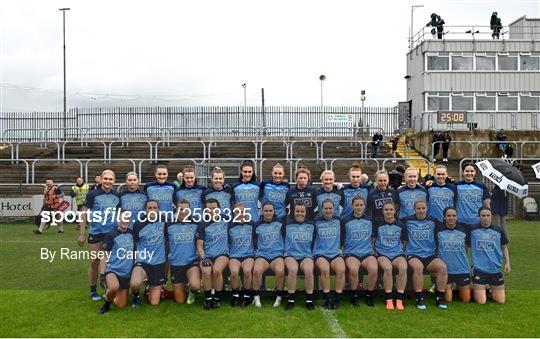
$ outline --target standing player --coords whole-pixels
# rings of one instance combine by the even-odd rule
[[[317,217],[322,217],[323,213],[323,208],[322,204],[324,200],[331,199],[334,203],[334,216],[339,218],[341,214],[341,207],[343,207],[344,201],[343,191],[339,190],[334,184],[335,182],[335,175],[333,171],[329,170],[322,171],[322,173],[320,178],[322,182],[322,187],[317,190],[315,196],[316,199],[318,212]]]
[[[168,246],[168,262],[170,265],[171,278],[173,285],[174,298],[177,303],[184,303],[186,300],[186,289],[189,282],[189,291],[187,300],[187,304],[193,304],[195,301],[195,296],[200,289],[201,274],[197,259],[196,246],[196,234],[198,226],[189,216],[189,202],[183,198],[177,204],[177,218],[174,222],[166,223],[164,231]]]
[[[231,307],[235,307],[240,306],[244,307],[249,305],[251,296],[252,278],[252,273],[254,262],[253,231],[253,224],[249,219],[249,215],[246,215],[245,207],[242,203],[237,203],[234,210],[235,216],[233,222],[229,223],[228,235],[229,237],[229,248],[230,258],[229,262],[230,280],[232,291]],[[240,269],[243,273],[242,285],[243,287],[243,298],[240,302],[240,293],[239,289],[240,283]]]
[[[434,180],[430,186],[426,184],[428,195],[428,215],[437,219],[439,223],[443,223],[443,211],[448,207],[455,207],[455,203],[457,199],[457,193],[455,185],[447,182],[448,175],[447,174],[447,168],[443,165],[438,165],[435,169],[435,182]]]
[[[353,213],[342,218],[341,223],[341,235],[346,266],[348,271],[349,284],[354,291],[350,301],[353,306],[359,306],[358,300],[360,292],[358,288],[359,284],[359,271],[362,266],[368,273],[368,287],[365,296],[365,301],[368,306],[374,306],[372,295],[377,283],[378,265],[372,246],[372,234],[373,226],[371,220],[365,216],[365,199],[361,196],[355,196],[352,201]]]
[[[211,175],[211,179],[212,185],[203,192],[202,196],[202,200],[203,204],[210,198],[216,199],[221,207],[221,212],[227,214],[232,214],[232,205],[233,193],[232,189],[229,185],[225,184],[225,174],[223,170],[219,167],[215,167],[212,171]]]
[[[314,224],[310,221],[306,221],[307,206],[300,202],[294,206],[292,219],[288,221],[285,227],[285,233],[284,237],[285,241],[285,264],[288,271],[288,301],[285,310],[290,310],[294,308],[296,290],[298,269],[301,269],[304,274],[305,279],[306,307],[309,311],[315,309],[313,301],[314,278],[313,273],[314,264],[313,263],[313,253],[312,251],[315,228]]]
[[[75,203],[77,207],[77,211],[82,211],[83,205],[87,195],[90,189],[89,185],[85,183],[83,178],[79,176],[76,180],[76,185],[72,186],[70,196],[75,199],[74,200]],[[80,229],[81,224],[79,223],[76,228],[76,231]]]
[[[100,308],[99,313],[103,314],[110,310],[110,306],[113,301],[118,308],[122,308],[126,306],[128,298],[128,293],[133,263],[132,257],[134,253],[134,244],[132,231],[129,228],[132,218],[130,211],[123,211],[117,227],[107,234],[103,243],[103,250],[109,253],[109,259],[106,264],[105,275],[107,286],[104,305]]]
[[[399,310],[404,310],[403,297],[407,281],[407,262],[405,258],[403,249],[407,239],[407,232],[403,223],[395,218],[396,214],[395,204],[392,202],[387,202],[383,204],[383,220],[373,228],[373,236],[375,239],[375,250],[377,253],[379,267],[383,270],[383,286],[385,291],[386,307],[387,310],[393,310],[394,306],[392,294],[393,284],[393,268],[398,271],[396,286],[397,292],[397,298],[395,307]]]
[[[418,309],[425,310],[426,306],[422,295],[422,291],[424,283],[423,278],[424,268],[432,275],[436,276],[436,293],[437,297],[436,302],[439,308],[443,309],[447,308],[444,295],[446,290],[447,280],[447,269],[445,264],[441,259],[437,257],[435,234],[437,219],[427,216],[427,202],[420,200],[414,203],[415,215],[407,217],[402,220],[406,227],[408,242],[406,248],[406,253],[408,265],[412,270],[413,274],[413,287]]]
[[[235,202],[244,204],[247,212],[251,217],[251,221],[255,222],[259,220],[259,215],[258,200],[260,193],[260,186],[256,179],[256,175],[254,172],[254,166],[252,162],[247,160],[242,163],[240,170],[240,174],[239,181],[233,186],[234,196],[234,200]]]
[[[283,256],[284,254],[284,247],[283,232],[284,228],[282,220],[276,217],[274,207],[272,203],[268,201],[262,204],[262,216],[260,220],[256,225],[254,233],[254,245],[256,253],[253,274],[253,283],[254,303],[256,307],[262,307],[260,300],[260,290],[262,283],[263,274],[270,268],[274,273],[276,278],[276,298],[273,307],[278,307],[281,303],[283,295],[285,268]]]
[[[349,176],[350,184],[344,186],[343,191],[344,198],[345,198],[343,210],[341,216],[347,216],[353,212],[352,201],[357,195],[363,197],[364,201],[367,201],[369,190],[369,186],[361,184],[362,170],[358,163],[354,163],[350,169],[348,174]]]
[[[105,266],[105,261],[100,261],[99,258],[103,249],[103,242],[107,233],[114,229],[117,225],[115,214],[120,203],[119,195],[112,189],[115,181],[115,173],[110,170],[104,170],[101,176],[101,185],[96,189],[89,192],[85,201],[83,208],[84,215],[77,242],[82,247],[86,241],[86,225],[90,223],[88,234],[88,245],[90,253],[90,257],[88,271],[88,278],[92,300],[97,301],[102,300],[96,290],[97,281],[99,272],[104,272]]]
[[[161,286],[165,284],[166,280],[166,260],[164,232],[165,226],[165,222],[161,221],[159,217],[159,206],[157,201],[153,200],[148,200],[145,206],[145,220],[136,222],[133,228],[134,239],[138,256],[135,262],[135,266],[133,270],[130,284],[133,296],[132,301],[132,307],[140,307],[140,288],[145,281],[149,287],[148,300],[151,305],[158,305],[161,298]]]
[[[56,212],[63,202],[63,193],[61,189],[54,182],[53,178],[47,178],[45,181],[45,187],[43,191],[43,206],[41,210],[40,215],[44,212],[52,213]],[[38,235],[42,233],[47,222],[43,221],[40,221],[39,226],[37,230],[32,231]],[[58,233],[64,233],[63,222],[62,220],[58,222],[59,227],[58,229]]]
[[[315,196],[315,190],[310,184],[311,177],[310,176],[310,170],[306,167],[300,167],[295,171],[296,185],[290,188],[287,194],[285,205],[289,207],[290,214],[293,215],[294,206],[300,203],[302,203],[306,206],[307,210],[306,219],[310,220],[314,220],[314,210],[316,205]]]
[[[465,163],[462,168],[464,177],[464,180],[456,183],[457,201],[456,205],[458,213],[458,221],[469,229],[474,225],[477,225],[480,221],[478,214],[478,210],[483,207],[490,208],[490,195],[486,185],[475,180],[476,171],[473,163]]]
[[[199,256],[199,263],[202,273],[202,278],[205,295],[204,309],[219,308],[223,289],[223,271],[228,265],[229,260],[228,241],[228,222],[222,219],[219,213],[220,209],[219,201],[211,198],[205,201],[205,211],[202,215],[207,214],[210,218],[208,222],[202,221],[199,225],[197,233],[197,252]],[[211,293],[213,287],[215,291],[215,296],[213,300]]]
[[[471,298],[470,277],[470,266],[465,244],[469,243],[467,232],[463,226],[457,222],[458,218],[456,208],[452,207],[447,207],[444,211],[444,222],[439,228],[437,232],[438,256],[443,260],[447,267],[448,277],[445,298],[448,303],[453,300],[452,284],[454,283],[458,286],[460,299],[465,302],[469,302]]]
[[[401,186],[397,191],[398,201],[400,209],[399,214],[399,218],[401,219],[415,214],[415,210],[414,206],[415,202],[420,200],[427,201],[427,190],[423,187],[418,184],[418,171],[415,167],[410,167],[405,170],[405,185]]]
[[[197,184],[197,180],[195,170],[193,167],[186,167],[183,171],[183,181],[180,187],[175,191],[176,200],[179,201],[184,199],[188,201],[190,205],[190,209],[192,214],[202,214],[202,195],[206,188],[206,187]]]
[[[341,253],[341,237],[340,233],[341,229],[340,219],[335,214],[334,202],[330,199],[327,199],[322,202],[322,216],[316,219],[315,224],[315,237],[313,253],[315,257],[315,264],[320,273],[320,281],[323,291],[324,302],[322,306],[326,309],[336,309],[340,307],[342,293],[345,283],[345,263]],[[330,293],[330,273],[331,269],[335,274],[335,296],[333,302]]]
[[[130,223],[131,230],[134,222],[138,221],[140,216],[144,213],[145,205],[148,199],[145,193],[139,188],[139,184],[138,175],[134,172],[129,172],[126,176],[126,180],[127,190],[121,193],[120,192],[120,197],[121,209],[124,211],[131,211],[132,223]]]
[[[485,304],[487,299],[486,292],[486,285],[490,285],[491,289],[491,298],[498,303],[505,303],[505,289],[503,276],[501,272],[502,265],[500,261],[505,260],[504,273],[508,275],[511,271],[511,267],[508,246],[508,241],[505,236],[503,231],[499,227],[492,224],[492,213],[489,208],[483,207],[479,211],[479,215],[480,223],[472,228],[470,235],[472,264],[473,288],[474,299],[480,304]]]
[[[261,203],[269,201],[273,203],[277,217],[281,218],[285,217],[286,213],[285,204],[286,197],[289,189],[289,185],[284,179],[284,168],[280,163],[274,165],[272,169],[272,180],[265,182],[261,183],[260,198]]]
[[[375,179],[376,183],[376,187],[369,192],[368,196],[367,207],[368,215],[372,221],[375,226],[383,222],[383,207],[384,203],[388,202],[392,202],[395,204],[397,201],[397,195],[395,190],[389,187],[389,181],[388,172],[385,170],[381,170],[376,173]]]
[[[160,219],[163,221],[170,221],[174,220],[174,208],[176,200],[175,192],[176,188],[174,184],[167,181],[168,175],[168,168],[164,165],[158,165],[155,169],[154,173],[156,181],[148,184],[145,187],[145,192],[148,196],[148,200],[153,200],[158,202],[160,214]]]

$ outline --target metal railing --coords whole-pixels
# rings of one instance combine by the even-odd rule
[[[525,155],[524,148],[525,146],[536,145],[540,145],[540,141],[518,141],[514,140],[498,141],[479,141],[450,141],[450,147],[454,144],[468,144],[470,147],[470,152],[469,157],[474,158],[481,157],[479,150],[479,146],[485,144],[493,144],[497,145],[502,144],[512,144],[515,146],[516,158],[520,158],[529,159]],[[444,144],[444,141],[437,141],[431,143],[431,158],[433,159],[435,144]],[[532,155],[533,159],[535,157],[540,156],[540,152],[536,152]]]

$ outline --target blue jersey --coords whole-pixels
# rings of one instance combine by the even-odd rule
[[[470,234],[470,242],[472,262],[473,268],[486,273],[496,273],[501,272],[503,255],[502,254],[502,246],[508,244],[508,241],[501,229],[497,226],[484,227],[478,224],[472,227]]]
[[[231,258],[243,258],[250,257],[250,258],[254,256],[253,235],[253,225],[250,223],[230,223],[228,232],[229,238],[229,253]]]
[[[332,217],[329,221],[323,217],[321,218],[317,218],[315,222],[315,238],[313,250],[314,256],[323,256],[329,258],[335,257],[341,254],[340,244],[341,246],[341,225],[339,217]]]
[[[456,184],[457,196],[457,203],[456,205],[458,213],[458,222],[470,225],[477,225],[480,221],[478,214],[479,209],[483,206],[483,200],[491,197],[487,188],[483,183],[475,181],[468,183],[461,181]]]
[[[314,220],[314,212],[316,204],[315,197],[315,189],[311,186],[301,189],[296,186],[291,187],[287,193],[285,205],[289,207],[290,214],[292,218],[294,215],[294,206],[299,203],[303,203],[307,206],[307,210],[306,219],[310,220]]]
[[[313,254],[313,244],[315,228],[314,224],[310,221],[305,221],[302,223],[298,223],[295,221],[289,221],[285,227],[285,257],[289,256],[295,258],[295,259],[312,258]]]
[[[427,191],[423,186],[417,185],[413,188],[408,187],[406,184],[397,189],[398,202],[400,206],[399,215],[399,219],[401,219],[415,214],[414,206],[415,202],[419,200],[423,201],[427,201]]]
[[[374,254],[371,241],[372,241],[372,236],[373,226],[371,220],[364,216],[358,218],[351,214],[341,219],[341,236],[344,249],[343,251],[344,255],[354,255],[358,257],[363,257],[369,255]]]
[[[238,182],[233,186],[234,198],[235,203],[243,203],[248,210],[251,217],[251,222],[257,222],[259,219],[259,214],[258,199],[260,192],[260,185],[255,181],[253,180],[247,183],[242,182]]]
[[[108,233],[117,226],[117,218],[116,214],[117,210],[120,206],[120,199],[118,193],[111,189],[108,193],[104,191],[102,187],[97,188],[97,189],[89,191],[85,201],[84,206],[88,208],[90,213],[89,220],[90,221],[89,234],[93,234]]]
[[[200,222],[197,233],[197,240],[204,240],[204,251],[207,257],[214,259],[220,256],[229,254],[228,247],[228,223],[222,220],[208,223],[206,222]]]
[[[454,184],[446,183],[442,186],[439,186],[435,181],[432,186],[427,189],[428,193],[428,215],[435,218],[442,223],[444,218],[443,213],[444,209],[448,207],[455,207],[455,203],[457,199],[457,192]]]
[[[418,219],[416,215],[412,215],[401,220],[406,225],[408,242],[406,249],[406,254],[426,258],[436,254],[436,250],[435,231],[438,223],[437,220],[431,217],[427,217],[422,220]]]
[[[284,253],[285,244],[284,246],[283,233],[284,229],[282,220],[274,218],[271,222],[266,222],[262,217],[257,224],[254,233],[254,245],[256,249],[256,256],[264,258],[270,261],[278,257],[282,257]]]
[[[174,193],[177,187],[172,183],[168,182],[161,184],[155,182],[145,185],[145,191],[149,200],[154,200],[158,202],[159,210],[161,212],[174,212],[174,206],[176,203],[176,197]]]
[[[232,216],[232,207],[233,193],[232,188],[228,185],[224,185],[223,189],[219,190],[216,190],[212,187],[207,188],[203,193],[201,198],[204,204],[208,199],[216,199],[219,203],[221,211],[227,212],[226,209],[230,210]]]
[[[369,187],[366,185],[361,185],[355,188],[350,183],[343,188],[344,202],[343,206],[343,210],[341,214],[342,216],[346,216],[352,213],[353,211],[352,205],[352,201],[354,197],[359,196],[363,197],[366,205],[368,200]]]
[[[139,215],[143,214],[145,209],[145,205],[148,199],[147,195],[142,191],[138,190],[132,191],[127,190],[127,191],[120,193],[120,199],[121,209],[124,211],[130,211],[132,214],[132,221],[129,227],[132,229],[134,222],[140,220]]]
[[[322,205],[324,200],[329,199],[334,202],[334,217],[340,218],[341,212],[341,208],[344,203],[344,198],[343,191],[339,190],[335,187],[329,192],[325,191],[323,187],[316,190],[315,198],[316,198],[318,212],[316,217],[322,217],[323,213],[323,207]]]
[[[106,235],[103,245],[104,250],[110,252],[110,257],[105,268],[105,272],[112,272],[121,277],[130,277],[133,265],[134,249],[134,243],[132,231],[128,229],[126,232],[122,232],[117,228],[115,228]]]
[[[376,239],[375,244],[375,249],[377,253],[386,257],[392,260],[397,257],[404,254],[402,241],[407,241],[407,232],[405,227],[401,221],[397,220],[390,224],[383,220],[379,227],[373,227],[373,235]]]
[[[285,182],[282,182],[278,184],[271,181],[261,183],[260,200],[262,204],[268,201],[272,202],[275,208],[275,213],[277,217],[281,218],[285,217],[286,213],[285,206],[286,197],[289,189],[289,184]]]
[[[133,231],[134,241],[136,244],[136,249],[139,256],[135,261],[151,265],[163,264],[166,260],[164,230],[165,222],[150,222],[147,221],[143,222],[137,222],[134,224]],[[140,256],[141,252],[145,252],[152,255],[152,257],[146,256]]]
[[[466,250],[466,244],[469,242],[467,232],[462,225],[458,225],[452,229],[445,227],[440,227],[437,232],[438,253],[438,257],[446,264],[447,268],[448,274],[466,274],[470,273],[470,265]]]
[[[367,214],[371,219],[374,224],[379,224],[384,220],[382,212],[384,203],[389,202],[397,203],[397,195],[395,190],[391,188],[387,188],[384,192],[376,188],[375,188],[370,191],[368,195],[367,210]]]
[[[202,195],[206,188],[206,187],[195,184],[193,187],[189,188],[183,185],[178,188],[175,193],[176,197],[176,202],[186,199],[189,203],[191,213],[197,213],[202,215]]]
[[[197,262],[196,241],[196,236],[198,225],[193,222],[174,222],[165,224],[164,234],[169,246],[169,251],[168,260],[171,265],[178,266],[183,266],[195,263]]]

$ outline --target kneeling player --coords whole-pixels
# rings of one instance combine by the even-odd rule
[[[404,257],[403,244],[406,240],[407,232],[402,222],[396,219],[396,210],[394,202],[385,202],[382,207],[383,213],[383,218],[379,225],[373,229],[373,237],[376,239],[375,244],[375,249],[377,253],[379,267],[383,270],[383,286],[385,291],[386,307],[387,310],[393,310],[394,306],[392,294],[393,284],[393,269],[397,269],[398,273],[396,285],[397,293],[396,307],[399,311],[404,309],[403,300],[403,296],[407,281],[407,262]]]
[[[485,286],[490,284],[491,290],[491,298],[498,303],[505,303],[505,289],[503,276],[501,272],[502,265],[500,261],[504,258],[505,262],[504,271],[508,275],[511,271],[511,267],[508,246],[508,241],[501,228],[492,224],[492,214],[490,208],[482,207],[479,211],[480,224],[473,227],[470,234],[472,263],[473,269],[472,273],[473,279],[474,298],[478,304],[485,304],[487,299]]]
[[[335,209],[334,202],[329,199],[325,199],[322,203],[322,216],[317,218],[315,225],[315,238],[314,247],[315,263],[320,273],[320,281],[322,286],[324,302],[322,306],[326,309],[339,308],[342,294],[345,282],[345,263],[340,251],[341,235],[340,237],[341,226],[339,217],[334,215]],[[335,284],[335,296],[333,302],[330,293],[330,270],[334,271],[336,277]]]
[[[283,293],[284,284],[285,266],[283,257],[284,253],[284,248],[283,231],[284,227],[282,221],[276,217],[273,203],[268,201],[262,204],[262,219],[257,223],[254,234],[254,246],[256,250],[256,256],[253,273],[253,282],[254,303],[256,307],[261,307],[260,296],[260,290],[262,283],[263,275],[269,268],[274,272],[276,279],[276,298],[273,307],[277,307],[281,304]]]
[[[199,225],[197,236],[197,252],[199,256],[199,264],[202,272],[205,295],[204,309],[219,308],[223,289],[223,271],[227,266],[229,261],[227,227],[228,229],[228,223],[221,219],[219,212],[220,205],[216,199],[211,198],[206,200],[205,205],[205,213],[211,217],[209,222],[202,221]],[[215,295],[213,299],[211,292],[213,287],[215,291]]]
[[[195,296],[200,289],[201,274],[196,251],[195,239],[198,225],[189,218],[189,202],[183,199],[177,203],[177,221],[165,224],[165,236],[168,241],[169,249],[168,260],[170,265],[171,278],[173,285],[174,298],[177,303],[184,303],[186,300],[186,287],[189,282],[189,291],[187,301],[188,305],[195,303]]]
[[[446,301],[444,297],[447,281],[447,269],[445,264],[441,259],[437,257],[436,249],[435,232],[437,221],[435,218],[427,216],[427,202],[423,200],[419,200],[414,203],[414,208],[415,214],[402,219],[407,229],[408,241],[406,248],[406,253],[409,266],[413,273],[413,287],[418,308],[422,310],[427,309],[422,295],[423,283],[423,274],[424,268],[432,275],[436,276],[436,303],[440,309],[447,309]]]
[[[102,314],[109,311],[111,303],[114,302],[117,307],[122,308],[126,306],[128,297],[128,292],[133,262],[134,245],[132,232],[129,228],[131,221],[131,211],[126,211],[121,214],[121,220],[116,228],[106,235],[102,248],[110,254],[109,259],[106,265],[105,273],[105,277],[107,284],[107,289],[105,295],[105,300],[104,305],[100,308],[99,313]]]
[[[360,293],[359,288],[359,271],[361,266],[368,271],[368,283],[365,298],[367,306],[374,306],[372,296],[374,290],[377,282],[378,269],[378,265],[372,245],[372,230],[373,228],[371,220],[365,216],[365,199],[361,196],[357,196],[352,199],[352,205],[353,213],[342,218],[341,225],[341,236],[343,240],[345,262],[348,272],[349,283],[353,294],[351,298],[351,304],[354,306],[359,306],[358,298]]]
[[[314,281],[313,270],[314,266],[312,256],[313,256],[312,249],[315,227],[313,223],[306,220],[307,206],[300,202],[295,205],[293,210],[294,216],[285,226],[285,264],[288,271],[288,301],[285,310],[291,310],[295,304],[295,296],[297,280],[297,275],[299,267],[303,271],[305,279],[306,303],[306,307],[309,311],[315,309],[313,302],[313,297]]]

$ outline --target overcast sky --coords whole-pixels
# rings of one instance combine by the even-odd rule
[[[540,1],[520,0],[499,1],[495,0],[450,1],[446,0],[337,0],[329,1],[299,0],[135,1],[1,0],[0,5],[0,111],[62,111],[63,82],[62,63],[62,15],[58,8],[71,7],[66,16],[67,72],[68,107],[200,105],[243,105],[242,82],[247,84],[248,105],[260,105],[260,89],[264,86],[266,105],[321,105],[319,75],[325,74],[324,105],[360,105],[360,90],[366,89],[368,106],[392,106],[405,99],[405,58],[410,21],[410,6],[417,3],[425,6],[415,11],[415,32],[428,22],[430,13],[435,12],[442,15],[448,25],[488,25],[491,12],[498,11],[504,25],[523,15],[540,18]]]

